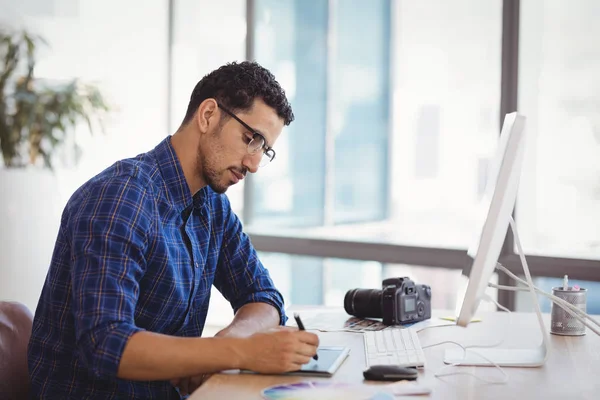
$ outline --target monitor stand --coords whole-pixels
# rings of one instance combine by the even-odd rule
[[[519,238],[514,220],[511,217],[509,222],[514,235],[519,255],[528,285],[529,291],[533,301],[539,324],[542,335],[542,343],[536,348],[518,349],[494,348],[481,348],[471,349],[467,348],[466,353],[461,349],[452,349],[446,350],[445,355],[444,362],[448,364],[457,364],[465,366],[494,366],[494,364],[504,367],[538,367],[544,364],[548,355],[548,346],[549,338],[542,317],[539,304],[530,273]]]

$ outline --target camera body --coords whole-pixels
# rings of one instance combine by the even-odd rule
[[[384,280],[382,286],[382,313],[383,323],[387,325],[396,325],[408,323],[413,323],[431,318],[431,289],[428,285],[416,284],[406,276],[401,278],[389,278]]]
[[[423,284],[417,284],[408,277],[395,277],[383,280],[381,290],[373,289],[352,289],[347,292],[344,301],[344,306],[347,313],[360,318],[382,318],[384,325],[398,325],[418,322],[431,318],[431,287]]]

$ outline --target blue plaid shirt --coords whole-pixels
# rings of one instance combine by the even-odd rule
[[[180,399],[180,395],[168,381],[128,381],[116,377],[121,355],[130,336],[143,330],[178,336],[201,337],[208,309],[211,286],[215,286],[231,304],[234,311],[251,302],[266,302],[279,310],[282,326],[286,321],[282,296],[275,288],[267,270],[262,264],[225,196],[217,194],[207,186],[192,196],[168,137],[153,150],[133,158],[120,161],[93,178],[76,191],[65,207],[52,260],[35,315],[28,356],[33,398],[113,399]]]

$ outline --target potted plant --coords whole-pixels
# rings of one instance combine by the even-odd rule
[[[87,126],[92,134],[97,126],[102,130],[102,118],[110,109],[98,88],[75,79],[65,82],[59,82],[36,77],[35,70],[40,45],[46,44],[43,38],[26,31],[11,31],[0,29],[0,298],[9,298],[23,302],[31,309],[35,308],[51,257],[63,207],[69,193],[59,193],[60,178],[65,172],[56,173],[55,167],[60,156],[68,155],[76,163],[79,159],[80,153],[74,134]]]
[[[98,117],[98,123],[102,121],[101,116],[110,109],[100,92],[95,86],[83,83],[76,79],[66,82],[54,82],[36,78],[34,74],[36,63],[36,51],[40,43],[45,43],[41,37],[33,35],[26,31],[21,31],[13,33],[0,30],[0,148],[5,168],[18,168],[41,165],[52,170],[54,154],[60,147],[68,143],[68,138],[82,122],[86,122],[91,132],[95,131],[92,117]],[[70,142],[78,158],[79,151],[76,142]]]

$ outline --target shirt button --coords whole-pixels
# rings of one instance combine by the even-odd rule
[[[197,262],[195,262],[195,267],[198,268],[199,268],[199,263]]]

